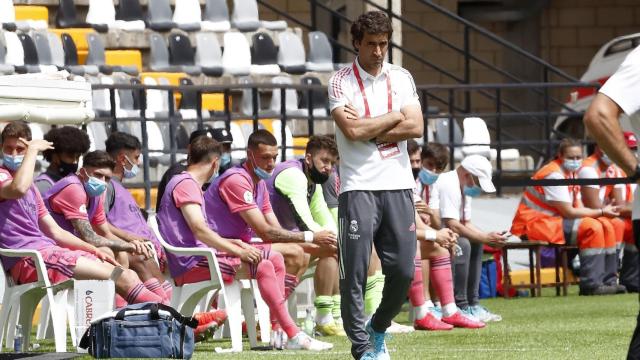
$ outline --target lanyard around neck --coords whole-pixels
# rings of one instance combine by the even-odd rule
[[[356,59],[352,65],[353,70],[359,86],[361,94],[363,98],[364,105],[365,111],[365,118],[370,118],[371,114],[369,105],[363,82],[360,76],[358,68],[355,64]],[[387,91],[388,99],[388,112],[392,112],[392,95],[391,86],[390,75],[387,71],[386,76]]]

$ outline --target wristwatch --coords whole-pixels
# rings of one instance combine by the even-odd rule
[[[640,180],[640,164],[638,164],[635,169],[635,171],[630,177],[631,180],[636,181]]]

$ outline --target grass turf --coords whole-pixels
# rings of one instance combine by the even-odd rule
[[[555,290],[544,289],[542,298],[498,299],[482,300],[483,304],[493,311],[502,315],[504,321],[497,323],[490,323],[486,328],[478,330],[455,329],[447,332],[416,332],[409,334],[393,335],[387,342],[393,359],[599,359],[625,359],[629,340],[633,331],[638,310],[638,296],[633,294],[595,297],[578,297],[576,287],[572,287],[568,297],[554,297]],[[331,352],[317,353],[286,351],[248,351],[238,354],[214,354],[215,347],[229,347],[229,341],[212,341],[197,345],[193,359],[208,359],[212,357],[228,359],[323,359],[350,359],[350,344],[346,338],[322,338],[335,344]],[[49,341],[42,341],[39,351],[53,351],[53,344]],[[397,321],[407,324],[407,315],[405,311],[397,317]],[[245,349],[249,344],[245,340]]]

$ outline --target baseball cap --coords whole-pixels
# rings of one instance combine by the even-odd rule
[[[624,135],[625,141],[628,147],[633,149],[636,148],[637,148],[637,139],[634,133],[632,132],[624,132]]]
[[[223,128],[218,128],[214,129],[210,129],[211,134],[214,140],[218,142],[223,144],[228,143],[232,143],[233,141],[233,137],[229,131]]]
[[[488,159],[482,156],[478,155],[470,155],[461,161],[461,166],[467,171],[479,179],[480,186],[484,192],[491,193],[495,192],[496,189],[492,182],[492,166]]]
[[[211,138],[213,137],[209,129],[202,129],[200,130],[196,130],[191,133],[189,139],[189,143],[193,143],[193,141],[197,138],[201,136],[207,136]]]

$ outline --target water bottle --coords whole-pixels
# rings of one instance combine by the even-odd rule
[[[14,348],[14,352],[18,352],[16,353],[22,352],[23,336],[22,331],[22,327],[21,325],[17,325],[16,327],[14,341],[14,345],[13,343]]]
[[[308,335],[313,337],[314,333],[315,322],[313,318],[312,310],[308,307],[306,310],[306,317],[304,323],[304,332]]]

